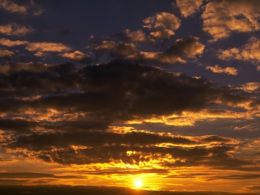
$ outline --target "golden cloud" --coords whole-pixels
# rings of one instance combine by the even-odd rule
[[[203,54],[205,49],[205,45],[200,42],[198,38],[194,37],[186,39],[181,39],[177,40],[175,44],[164,52],[141,52],[142,58],[148,60],[152,60],[157,61],[161,63],[167,64],[184,63],[189,59],[195,59]]]
[[[62,57],[67,58],[74,61],[81,61],[85,59],[86,59],[87,56],[83,52],[76,50],[77,51],[69,52],[62,54]]]
[[[1,38],[0,41],[0,45],[8,47],[13,47],[25,45],[29,42],[25,41],[19,40],[14,40],[3,38]]]
[[[130,31],[128,28],[127,30],[124,31],[126,32],[124,32],[127,39],[131,42],[145,42],[147,39],[145,33],[141,30],[134,31]]]
[[[260,82],[249,82],[247,83],[246,83],[242,85],[241,84],[241,89],[245,91],[250,93],[255,92],[256,92],[260,93]]]
[[[144,24],[144,28],[150,30],[150,35],[154,38],[159,39],[163,39],[173,37],[171,36],[175,35],[176,30],[178,30],[181,25],[181,23],[180,19],[173,14],[165,12],[160,12],[162,13],[159,13],[154,16],[149,17],[143,20]]]
[[[1,25],[0,28],[0,34],[8,35],[12,35],[21,36],[26,35],[32,32],[32,29],[26,26],[19,25],[14,23],[15,24],[11,24]]]
[[[41,56],[45,54],[45,53],[52,52],[58,52],[58,53],[62,52],[66,52],[70,51],[70,48],[67,46],[61,43],[43,42],[32,42],[27,44],[26,49],[31,52],[35,52],[36,57],[37,56]]]
[[[250,38],[248,42],[244,45],[239,48],[231,48],[224,50],[220,50],[218,54],[218,57],[223,60],[232,60],[232,59],[244,61],[260,61],[260,39],[253,37],[251,38]]]
[[[217,40],[226,38],[230,36],[234,32],[249,32],[258,31],[260,28],[259,17],[260,19],[260,7],[258,1],[238,1],[223,0],[219,1],[212,1],[207,4],[204,11],[202,15],[203,25],[203,30],[208,33],[212,36],[213,40]]]
[[[186,18],[187,17],[191,16],[192,15],[199,9],[202,3],[202,0],[176,0],[176,5],[179,9],[182,16]]]
[[[43,13],[43,9],[38,5],[35,2],[35,0],[25,1],[20,1],[19,3],[15,3],[17,2],[13,0],[0,0],[0,9],[4,10],[10,13],[13,13],[25,15],[31,13],[34,15],[39,15]]]
[[[238,70],[236,68],[232,67],[221,67],[217,65],[213,66],[207,66],[206,69],[214,73],[221,74],[233,75],[232,76],[238,75]]]

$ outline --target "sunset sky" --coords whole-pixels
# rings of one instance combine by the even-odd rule
[[[0,185],[23,185],[28,186],[55,185],[123,187],[150,190],[177,191],[215,191],[260,193],[260,0],[0,0]]]

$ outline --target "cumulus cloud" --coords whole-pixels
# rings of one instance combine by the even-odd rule
[[[34,52],[36,56],[41,56],[45,54],[45,53],[52,52],[58,52],[58,53],[62,52],[66,52],[70,51],[70,48],[67,46],[61,43],[43,42],[29,42],[26,47],[27,50],[31,52]]]
[[[3,38],[1,38],[0,41],[0,45],[7,47],[14,47],[26,45],[28,43],[27,41],[19,40],[14,40]]]
[[[250,93],[254,92],[255,93],[260,93],[260,83],[258,82],[250,82],[246,83],[242,85],[241,86],[240,88],[245,91]]]
[[[136,59],[139,53],[138,49],[134,43],[132,43],[124,42],[120,41],[104,40],[96,46],[94,48],[96,55],[103,54],[108,54],[110,57],[115,58],[134,59]]]
[[[138,42],[143,42],[147,41],[147,39],[146,35],[142,30],[132,31],[128,29],[124,31],[124,36],[125,34],[126,41],[131,42],[135,42],[140,43]]]
[[[15,24],[11,24],[1,25],[0,28],[0,34],[9,35],[21,36],[26,35],[32,32],[32,29],[26,26],[19,25],[14,23]]]
[[[249,32],[258,31],[260,28],[259,17],[260,19],[260,10],[259,1],[252,0],[248,1],[240,0],[236,1],[232,0],[223,0],[219,1],[210,1],[206,6],[204,11],[202,15],[203,25],[203,30],[208,33],[212,36],[213,40],[217,40],[226,38],[230,36],[234,32]]]
[[[221,74],[233,75],[232,76],[238,75],[238,70],[236,68],[232,67],[221,67],[218,65],[214,65],[216,66],[207,66],[206,69],[214,73]]]
[[[30,0],[24,1],[21,3],[16,3],[15,1],[11,0],[0,0],[0,9],[4,10],[11,13],[15,13],[25,15],[31,13],[34,15],[39,15],[43,13],[43,9],[38,5],[36,4],[34,0]]]
[[[159,62],[165,64],[186,63],[186,61],[191,59],[195,59],[202,55],[204,53],[205,47],[199,40],[198,38],[194,37],[186,39],[180,39],[165,51],[163,52],[140,52],[140,55],[142,59],[149,60]]]
[[[72,49],[68,46],[62,43],[48,42],[32,42],[21,40],[15,40],[3,38],[1,38],[0,41],[0,45],[7,47],[13,47],[24,46],[26,50],[35,54],[35,56],[42,56],[47,53],[60,53],[62,57],[77,61],[81,60],[86,57],[85,54],[80,51],[72,51]]]
[[[218,54],[218,57],[223,60],[232,60],[232,59],[244,61],[251,61],[259,62],[260,60],[260,40],[257,38],[253,37],[251,38],[250,38],[248,42],[244,45],[239,48],[231,48],[223,50],[220,50]]]
[[[186,59],[194,59],[202,55],[205,49],[205,45],[203,45],[200,41],[199,43],[199,39],[195,37],[187,39],[180,39],[171,47],[166,50],[160,57],[161,61],[165,63],[173,63],[177,62],[184,63],[186,62]]]
[[[87,58],[87,55],[80,51],[76,50],[76,51],[69,52],[62,54],[62,57],[69,59],[73,61],[81,61]]]
[[[202,0],[176,0],[176,5],[179,9],[182,16],[185,17],[185,18],[190,16],[197,12],[200,7],[202,4]]]
[[[26,14],[27,12],[27,7],[23,5],[20,5],[11,0],[0,0],[0,8],[12,13]]]
[[[148,29],[150,31],[150,35],[154,38],[159,39],[163,39],[172,37],[179,28],[181,26],[181,22],[179,18],[174,15],[175,14],[164,12],[162,12],[147,18],[143,20],[144,24],[144,28]]]

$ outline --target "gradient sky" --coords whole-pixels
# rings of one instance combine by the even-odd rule
[[[260,32],[260,1],[255,0],[78,0],[0,0],[0,185],[79,185],[128,187],[133,188],[133,183],[138,179],[143,181],[142,189],[174,191],[216,191],[239,192],[260,192]]]

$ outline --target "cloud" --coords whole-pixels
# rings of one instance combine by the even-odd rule
[[[0,0],[0,8],[12,13],[26,14],[27,12],[28,11],[26,6],[22,5],[20,5],[10,0]]]
[[[72,175],[56,175],[48,173],[42,173],[26,172],[1,172],[0,174],[0,178],[3,179],[17,179],[26,178],[30,179],[45,178],[76,178],[80,178]]]
[[[120,58],[125,59],[134,59],[138,58],[139,51],[138,50],[138,49],[134,43],[130,43],[119,41],[114,41],[104,40],[96,46],[95,47],[94,49],[96,53],[96,55],[104,55],[108,54],[112,59],[116,59]]]
[[[38,72],[29,70],[12,72],[0,76],[1,86],[0,112],[1,113],[0,129],[8,135],[12,135],[4,143],[6,148],[16,151],[22,151],[23,156],[34,157],[50,162],[57,162],[61,164],[81,164],[115,162],[121,162],[133,164],[148,163],[155,159],[160,159],[160,166],[172,167],[198,165],[202,165],[223,168],[239,168],[247,162],[230,155],[237,143],[214,137],[214,145],[212,139],[184,137],[179,135],[131,131],[120,133],[111,129],[113,124],[142,118],[148,118],[187,111],[197,113],[207,107],[214,105],[216,101],[229,102],[235,103],[241,101],[231,91],[216,87],[205,80],[192,78],[183,75],[170,73],[151,67],[119,61],[115,61],[110,63],[97,66],[86,66],[79,69],[70,63],[47,67]]]
[[[173,14],[165,12],[162,12],[147,18],[143,20],[144,24],[144,28],[149,30],[152,37],[156,39],[166,39],[172,37],[179,28],[181,26],[181,22],[179,18],[178,18]]]
[[[14,24],[10,24],[2,25],[0,27],[0,34],[9,35],[21,36],[26,35],[32,32],[32,29],[26,26],[24,26],[13,23]]]
[[[185,63],[186,61],[186,59],[194,59],[202,55],[204,51],[205,47],[202,43],[199,42],[198,38],[194,37],[187,39],[179,39],[173,46],[169,48],[160,56],[160,60],[165,63],[173,63],[178,62]]]
[[[242,85],[241,86],[240,88],[246,92],[250,93],[254,92],[255,93],[260,93],[260,83],[258,82],[250,82],[246,83]]]
[[[31,51],[29,52],[34,52],[36,56],[41,56],[45,54],[46,53],[52,52],[57,53],[67,52],[71,50],[69,47],[61,43],[43,42],[29,42],[26,46],[26,50]]]
[[[77,61],[82,60],[86,58],[86,56],[83,52],[76,50],[77,51],[72,51],[72,49],[68,46],[62,43],[48,42],[32,42],[21,40],[14,40],[3,38],[1,38],[0,41],[0,45],[7,47],[13,47],[24,46],[27,51],[34,53],[34,55],[40,57],[48,53],[59,53],[61,57],[67,58],[71,60]]]
[[[236,0],[223,0],[219,1],[210,1],[206,6],[204,11],[202,15],[203,25],[203,30],[211,35],[214,41],[229,37],[232,33],[237,32],[251,32],[258,31],[260,28],[259,17],[260,19],[260,10],[259,1],[255,0],[246,1],[242,0],[234,1]]]
[[[141,43],[147,41],[147,39],[146,35],[142,30],[132,31],[128,29],[124,31],[124,34],[126,41],[130,42],[134,42]]]
[[[110,120],[131,118],[134,116],[157,115],[162,115],[187,110],[195,110],[204,108],[209,104],[219,101],[237,103],[244,100],[238,97],[229,94],[229,91],[216,88],[205,80],[201,79],[190,78],[184,75],[177,75],[168,73],[155,68],[138,65],[121,61],[116,61],[105,65],[95,66],[88,66],[77,71],[73,64],[63,64],[59,66],[53,66],[46,69],[41,72],[31,71],[25,71],[0,77],[2,81],[2,97],[9,97],[7,105],[7,99],[0,100],[0,105],[3,106],[0,110],[5,108],[10,110],[25,106],[29,108],[35,108],[39,106],[43,108],[63,109],[72,108],[76,111],[81,111],[88,112],[90,117],[93,112],[93,121],[96,116],[104,117]],[[22,99],[30,96],[41,96],[38,100],[27,102]],[[165,83],[163,87],[157,83]],[[13,107],[14,100],[17,104]],[[161,102],[159,106],[158,102]]]
[[[47,69],[47,66],[44,64],[37,64],[30,62],[26,63],[5,63],[0,65],[0,74],[11,74],[17,72],[27,71],[34,72],[39,72],[43,71]]]
[[[11,147],[27,149],[31,156],[32,155],[43,160],[50,162],[57,162],[61,164],[80,164],[103,163],[116,163],[120,162],[132,164],[147,163],[155,159],[159,160],[158,165],[166,167],[193,166],[204,165],[227,169],[225,168],[239,169],[240,166],[245,165],[249,165],[247,161],[242,161],[227,154],[234,150],[235,145],[226,144],[221,140],[219,144],[215,142],[215,145],[202,146],[200,142],[187,138],[179,136],[154,134],[137,132],[121,134],[105,132],[82,132],[80,133],[68,133],[62,134],[58,133],[52,134],[33,134],[25,136],[21,136],[15,141],[11,143]],[[189,145],[192,147],[184,147]]]
[[[142,52],[140,53],[141,57],[142,58],[149,61],[149,60],[159,62],[165,64],[186,63],[186,61],[191,59],[195,59],[203,54],[205,49],[205,45],[204,45],[200,42],[198,38],[194,37],[186,39],[181,39],[177,40],[175,44],[167,49],[166,51],[162,52]]]
[[[236,68],[232,67],[221,67],[217,65],[213,66],[207,66],[206,69],[214,73],[219,74],[225,74],[229,75],[234,76],[238,75],[238,70]]]
[[[43,13],[43,9],[38,5],[36,4],[34,0],[29,0],[21,2],[19,4],[12,0],[0,0],[0,9],[4,10],[10,13],[14,13],[24,15],[28,15],[26,14],[32,13],[34,15],[41,15]]]
[[[202,0],[176,0],[176,5],[179,9],[182,16],[186,18],[187,17],[191,16],[198,11],[198,10],[202,4]]]
[[[73,61],[81,61],[87,58],[87,55],[82,52],[78,50],[75,50],[77,51],[69,52],[62,54],[62,57],[67,58]]]
[[[260,186],[259,185],[256,185],[248,187],[249,190],[256,191],[260,191]]]
[[[249,39],[247,43],[239,48],[231,48],[223,50],[220,50],[218,54],[218,58],[224,60],[237,60],[244,61],[259,62],[260,60],[260,40],[257,38],[253,37]]]
[[[28,43],[27,41],[19,40],[14,40],[3,38],[1,38],[0,41],[0,45],[8,47],[14,47],[26,45]]]
[[[15,53],[12,51],[4,49],[0,49],[0,58],[2,58],[14,56]]]

